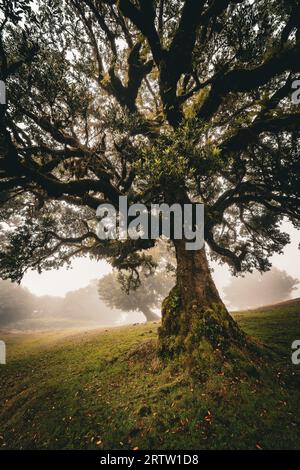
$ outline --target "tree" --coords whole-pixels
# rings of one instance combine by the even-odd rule
[[[172,254],[161,244],[157,248],[151,250],[151,254],[156,264],[156,268],[154,273],[149,272],[144,268],[139,274],[139,281],[142,283],[132,291],[130,284],[132,281],[131,273],[124,274],[120,275],[117,271],[106,275],[101,278],[98,283],[98,291],[100,299],[107,305],[112,308],[117,308],[126,311],[137,311],[142,312],[148,322],[160,320],[160,318],[153,310],[159,308],[163,299],[166,297],[175,283]]]
[[[98,288],[99,297],[105,304],[112,308],[117,308],[127,312],[134,311],[142,312],[145,317],[147,322],[158,321],[160,318],[153,310],[157,305],[161,299],[161,295],[160,288],[157,292],[157,287],[161,288],[161,278],[158,285],[153,281],[159,280],[153,276],[149,284],[143,283],[143,288],[140,286],[137,290],[132,293],[127,293],[123,290],[116,273],[111,273],[106,275],[99,281]],[[164,294],[167,295],[168,292]]]
[[[63,300],[59,314],[67,319],[71,322],[85,324],[91,323],[89,324],[106,325],[104,326],[116,324],[122,312],[116,310],[112,311],[111,309],[107,308],[104,302],[99,301],[97,280],[90,283],[87,287],[81,288],[67,293]]]
[[[212,279],[206,253],[230,265],[234,273],[270,269],[270,255],[280,252],[289,241],[288,235],[281,232],[281,221],[286,217],[299,228],[299,142],[300,112],[291,102],[292,83],[300,69],[299,4],[293,0],[184,0],[96,0],[36,1],[34,10],[25,1],[9,2],[2,0],[0,33],[1,78],[7,85],[8,108],[1,107],[0,164],[1,215],[6,224],[0,257],[2,277],[20,280],[27,268],[48,269],[70,262],[72,257],[89,255],[98,259],[106,257],[115,268],[129,270],[136,274],[151,262],[146,251],[154,245],[153,240],[101,241],[95,233],[95,210],[103,200],[117,206],[120,194],[128,196],[129,203],[180,203],[201,202],[205,204],[205,232],[206,248],[195,252],[185,250],[185,240],[173,240],[177,262],[177,284],[163,304],[160,334],[160,351],[162,355],[186,355],[190,358],[222,358],[228,349],[247,348],[246,339],[225,308]]]
[[[286,271],[273,268],[270,271],[262,275],[258,271],[252,274],[248,274],[242,278],[233,278],[230,284],[224,288],[225,298],[228,302],[236,308],[242,309],[252,307],[257,307],[265,305],[269,305],[290,299],[292,294],[299,282],[299,280],[288,275]]]

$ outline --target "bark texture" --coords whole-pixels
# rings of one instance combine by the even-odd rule
[[[219,295],[211,275],[206,255],[205,249],[197,251],[186,251],[184,240],[174,242],[176,250],[177,264],[177,280],[176,285],[165,300],[162,309],[162,325],[159,332],[160,344],[160,352],[162,356],[172,357],[184,354],[190,362],[205,362],[210,363],[217,359],[223,360],[230,349],[243,349],[246,345],[246,337],[228,312]]]

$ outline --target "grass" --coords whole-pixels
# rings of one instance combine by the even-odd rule
[[[291,343],[300,337],[300,301],[292,303],[286,303],[256,311],[241,312],[234,315],[243,329],[249,334],[264,342],[271,352],[267,370],[260,377],[236,378],[212,374],[205,383],[196,383],[173,363],[163,367],[156,357],[153,345],[156,338],[157,324],[138,325],[99,331],[63,333],[23,334],[0,333],[0,338],[7,342],[8,364],[0,367],[0,449],[233,449],[300,449],[300,394],[300,366],[291,366]]]

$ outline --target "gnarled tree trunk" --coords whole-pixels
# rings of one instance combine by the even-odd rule
[[[161,355],[174,357],[175,355],[184,354],[190,361],[197,362],[211,361],[217,359],[224,360],[225,355],[231,348],[240,349],[247,345],[245,336],[228,312],[219,295],[211,275],[204,247],[197,251],[186,251],[185,240],[174,240],[176,250],[177,266],[177,280],[176,285],[165,300],[162,309],[162,324],[159,333]]]
[[[151,310],[151,309],[145,307],[141,310],[146,319],[147,323],[148,322],[160,321],[160,317]]]

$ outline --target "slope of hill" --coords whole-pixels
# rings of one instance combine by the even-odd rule
[[[49,333],[30,335],[0,334],[0,338],[7,342],[8,364],[0,367],[0,449],[67,449],[73,448],[90,449],[179,449],[288,449],[300,448],[300,436],[298,432],[300,421],[300,366],[291,366],[291,343],[300,337],[300,305],[297,301],[250,312],[236,313],[235,317],[246,332],[265,342],[270,351],[266,371],[251,373],[246,377],[227,375],[226,371],[208,376],[206,381],[193,381],[189,375],[174,364],[162,365],[155,355],[155,347],[157,324],[140,325],[79,333]]]
[[[247,333],[255,337],[260,338],[269,345],[272,349],[280,354],[283,361],[286,361],[287,354],[290,354],[290,349],[292,342],[296,339],[300,339],[300,299],[297,298],[276,304],[260,307],[259,309],[233,313],[233,315],[239,323],[241,327],[245,329]]]
[[[265,305],[260,307],[246,310],[248,312],[254,312],[265,311],[263,312],[270,311],[274,311],[279,310],[282,314],[283,310],[287,310],[288,314],[290,312],[292,307],[293,308],[298,309],[299,312],[300,310],[300,298],[294,298],[296,299],[292,299],[269,305]]]

